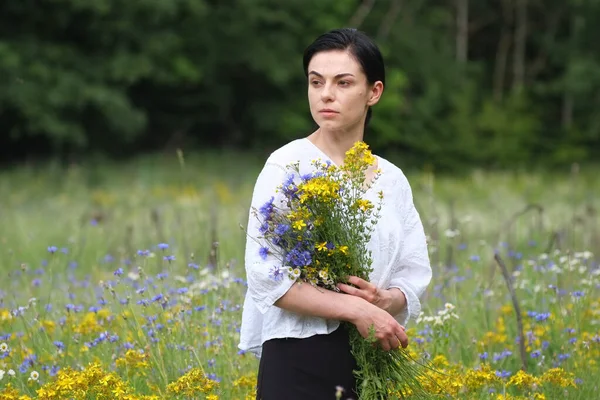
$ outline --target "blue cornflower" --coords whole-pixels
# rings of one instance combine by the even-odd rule
[[[56,376],[60,368],[58,365],[54,365],[50,368],[49,375],[52,376]]]
[[[149,256],[150,252],[149,250],[138,250],[137,253],[137,255],[142,256]]]
[[[530,353],[531,358],[537,358],[541,355],[541,351],[540,350],[536,350]]]
[[[488,353],[486,352],[482,353],[480,353],[479,356],[480,360],[487,360],[488,358]]]
[[[106,256],[105,254],[104,261],[106,263],[110,263],[114,261],[114,257],[112,255],[108,254]]]
[[[259,232],[264,235],[269,229],[269,224],[266,222],[263,222],[259,228]]]
[[[577,338],[576,337],[572,337],[574,338],[569,339],[569,343],[571,344],[575,344],[577,342]]]
[[[579,298],[584,296],[585,292],[583,291],[575,291],[571,293],[572,296],[576,298]]]
[[[170,262],[175,260],[175,256],[173,255],[167,255],[169,256],[164,256],[163,259],[164,261],[168,261]]]
[[[265,261],[269,253],[269,248],[267,247],[261,247],[259,250],[259,254],[262,259]]]
[[[187,287],[184,287],[177,289],[177,293],[180,294],[184,294],[188,292],[188,288]]]
[[[561,361],[566,360],[564,359],[570,358],[570,354],[568,353],[564,353],[566,354],[558,354],[558,360]]]
[[[90,306],[88,310],[90,312],[92,312],[97,313],[100,309],[100,307],[94,306]]]
[[[502,371],[495,371],[495,375],[498,377],[502,378],[506,378],[510,377],[512,373],[509,371],[504,370]]]
[[[123,268],[119,268],[113,272],[114,277],[115,276],[119,276],[123,275],[124,271]]]
[[[166,273],[161,273],[157,274],[157,279],[161,280],[166,278],[168,277],[168,273],[164,272]]]
[[[542,348],[543,350],[547,349],[550,343],[547,341],[543,341],[542,344]]]
[[[165,243],[159,243],[157,246],[159,249],[164,250],[168,249],[169,247],[169,245]]]
[[[52,254],[57,253],[55,252],[59,249],[55,246],[48,246],[47,251]]]
[[[470,261],[475,262],[481,261],[479,260],[481,259],[479,255],[471,255],[470,257]]]
[[[190,263],[189,262],[188,267],[198,270],[199,268],[198,264],[194,263]]]
[[[535,316],[536,321],[541,322],[545,321],[552,315],[549,313],[540,313]]]
[[[117,341],[118,341],[119,337],[118,335],[114,334],[109,337],[109,342],[113,343]]]
[[[259,211],[263,217],[264,216],[266,219],[270,219],[272,213],[274,209],[273,200],[274,202],[274,198],[273,195],[270,199],[259,208]]]
[[[294,197],[296,194],[298,190],[297,186],[293,183],[294,178],[294,174],[289,174],[284,182],[282,186],[284,195],[288,197]]]
[[[54,341],[53,343],[57,348],[58,349],[62,350],[63,348],[64,350],[64,343],[61,341]]]
[[[284,269],[281,267],[277,265],[276,265],[271,268],[269,276],[272,279],[276,281],[280,281],[283,279],[284,273]]]
[[[41,280],[37,278],[33,280],[32,281],[32,286],[37,287],[39,287],[41,284]]]
[[[284,234],[290,229],[290,225],[286,224],[277,224],[279,225],[275,228],[274,233],[278,235],[282,235]]]
[[[153,303],[154,302],[155,302],[159,301],[163,299],[163,295],[164,294],[160,293],[156,295],[152,298]]]

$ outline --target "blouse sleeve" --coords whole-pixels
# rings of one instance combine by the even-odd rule
[[[245,256],[245,266],[248,285],[248,293],[261,313],[266,313],[273,304],[288,291],[295,281],[289,278],[286,268],[279,259],[270,252],[261,252],[262,247],[269,248],[266,239],[262,238],[261,227],[264,221],[264,216],[260,213],[261,208],[268,207],[269,203],[280,208],[286,208],[283,202],[284,196],[276,188],[283,183],[288,173],[278,164],[267,162],[261,171],[255,184],[250,208],[246,239]]]
[[[404,187],[400,205],[402,225],[404,232],[403,246],[399,251],[394,264],[389,288],[399,288],[405,295],[408,304],[403,311],[394,317],[400,324],[405,325],[411,318],[416,321],[421,311],[421,298],[431,281],[432,273],[427,247],[426,237],[420,216],[414,205],[411,186],[404,176]]]

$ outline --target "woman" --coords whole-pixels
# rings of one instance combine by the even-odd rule
[[[367,174],[371,180],[377,167],[382,171],[374,185],[384,192],[384,203],[378,223],[369,244],[372,253],[373,267],[369,283],[353,276],[349,281],[352,285],[339,284],[340,292],[316,289],[310,285],[298,285],[287,277],[276,280],[269,276],[270,267],[279,261],[271,256],[259,253],[260,244],[250,237],[247,241],[245,259],[248,287],[243,309],[240,348],[257,354],[260,358],[257,400],[332,400],[340,390],[344,399],[357,399],[356,383],[353,373],[356,363],[350,351],[347,332],[340,327],[340,321],[348,321],[355,325],[363,337],[367,337],[369,326],[375,325],[378,342],[386,352],[409,344],[403,325],[411,318],[416,319],[420,312],[420,299],[432,277],[422,223],[413,203],[411,189],[401,169],[377,155],[377,163]],[[284,168],[292,162],[299,162],[301,175],[311,171],[311,160],[319,158],[341,166],[346,151],[357,141],[363,140],[364,131],[371,115],[371,109],[379,100],[383,92],[385,75],[383,59],[377,46],[363,33],[354,29],[340,29],[331,31],[317,38],[304,52],[304,68],[308,81],[308,97],[311,114],[319,128],[307,137],[294,140],[273,152],[269,157],[258,177],[253,193],[252,206],[258,208],[273,196],[276,202],[280,197],[275,188],[284,181],[288,171]],[[252,238],[258,236],[259,222],[251,213],[247,231]],[[366,195],[376,197],[375,191],[370,189]]]

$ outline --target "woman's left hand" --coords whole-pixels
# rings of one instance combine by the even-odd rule
[[[389,290],[381,289],[371,283],[356,276],[350,276],[347,282],[358,287],[348,285],[340,282],[337,286],[340,290],[348,294],[360,297],[372,304],[373,304],[382,309],[389,312],[393,301],[392,293]]]

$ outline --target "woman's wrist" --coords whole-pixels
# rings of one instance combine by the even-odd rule
[[[397,315],[403,311],[406,308],[407,302],[405,294],[398,288],[391,288],[384,291],[383,298],[383,306],[382,308],[393,316]]]
[[[366,308],[371,304],[365,300],[359,297],[350,295],[345,295],[347,298],[344,303],[346,305],[342,313],[342,320],[349,322],[354,324],[356,321],[360,320],[366,311]]]

